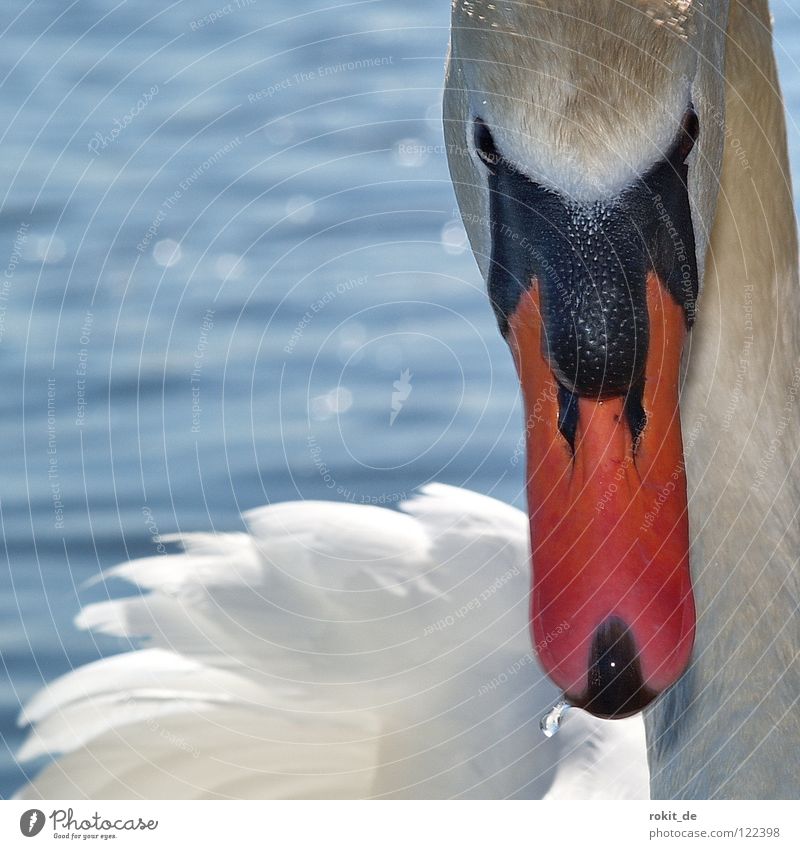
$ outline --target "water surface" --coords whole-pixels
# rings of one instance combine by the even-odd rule
[[[83,587],[89,577],[123,559],[154,553],[156,536],[180,530],[241,529],[240,511],[268,502],[317,498],[392,505],[429,479],[463,485],[521,505],[520,410],[515,375],[460,230],[443,152],[440,103],[449,3],[424,0],[357,2],[258,0],[161,2],[9,2],[2,32],[2,158],[0,356],[6,389],[0,396],[0,438],[4,447],[0,499],[5,562],[0,572],[0,734],[0,795],[9,795],[26,777],[11,756],[23,737],[15,723],[20,704],[53,676],[126,646],[78,632],[71,622],[80,605],[123,590],[119,585]],[[800,117],[800,17],[787,0],[774,3],[779,57],[790,115]],[[790,131],[795,172],[800,164],[800,138],[793,122]]]

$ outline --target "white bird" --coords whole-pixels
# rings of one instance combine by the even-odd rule
[[[791,475],[798,447],[796,396],[800,388],[797,251],[783,117],[765,1],[700,4],[691,0],[530,0],[511,4],[455,0],[445,103],[448,155],[462,214],[502,331],[509,342],[525,393],[532,556],[527,543],[528,517],[494,499],[435,485],[397,511],[330,503],[278,504],[246,515],[248,534],[188,535],[185,553],[124,564],[111,572],[141,587],[143,594],[84,608],[78,624],[100,632],[147,639],[148,647],[79,668],[40,692],[22,714],[33,730],[19,757],[58,756],[21,795],[35,797],[631,797],[648,795],[641,718],[605,720],[575,709],[556,738],[542,737],[538,718],[560,695],[600,716],[624,716],[645,708],[653,797],[796,797],[800,791],[798,693],[797,483]],[[535,581],[529,612],[529,560]]]

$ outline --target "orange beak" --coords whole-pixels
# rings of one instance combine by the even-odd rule
[[[641,399],[646,417],[637,435],[629,423],[625,397],[602,399],[576,396],[577,418],[572,446],[559,427],[559,388],[547,355],[546,325],[540,310],[540,287],[535,276],[508,320],[508,339],[520,378],[525,402],[528,446],[527,479],[531,534],[533,584],[531,614],[533,645],[549,677],[562,688],[568,701],[600,716],[618,718],[637,712],[680,677],[688,663],[694,639],[695,617],[689,566],[689,542],[686,485],[678,401],[680,360],[686,329],[685,312],[652,270],[645,281],[649,335]]]
[[[680,677],[689,662],[694,636],[695,616],[690,574],[686,483],[678,402],[681,352],[688,327],[692,324],[699,282],[686,161],[700,127],[690,104],[671,147],[646,171],[615,194],[582,201],[540,182],[505,158],[496,145],[490,126],[477,116],[473,123],[475,154],[484,163],[488,192],[487,229],[492,241],[487,288],[501,331],[509,343],[520,378],[526,407],[527,479],[532,555],[531,625],[534,648],[548,675],[564,691],[567,701],[603,718],[623,717],[639,711]]]

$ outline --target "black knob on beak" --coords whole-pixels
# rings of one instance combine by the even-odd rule
[[[571,703],[601,718],[623,718],[643,710],[658,694],[644,685],[642,678],[637,648],[633,637],[626,624],[618,618],[609,618],[598,627],[593,640],[590,655],[587,693],[582,699],[570,699]]]

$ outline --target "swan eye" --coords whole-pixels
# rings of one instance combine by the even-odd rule
[[[681,125],[679,148],[679,153],[682,161],[686,161],[693,148],[699,133],[699,119],[692,104],[690,105],[684,115]]]
[[[474,121],[474,144],[476,152],[480,159],[489,167],[493,167],[499,164],[501,157],[496,147],[491,133],[486,123],[478,117]]]

